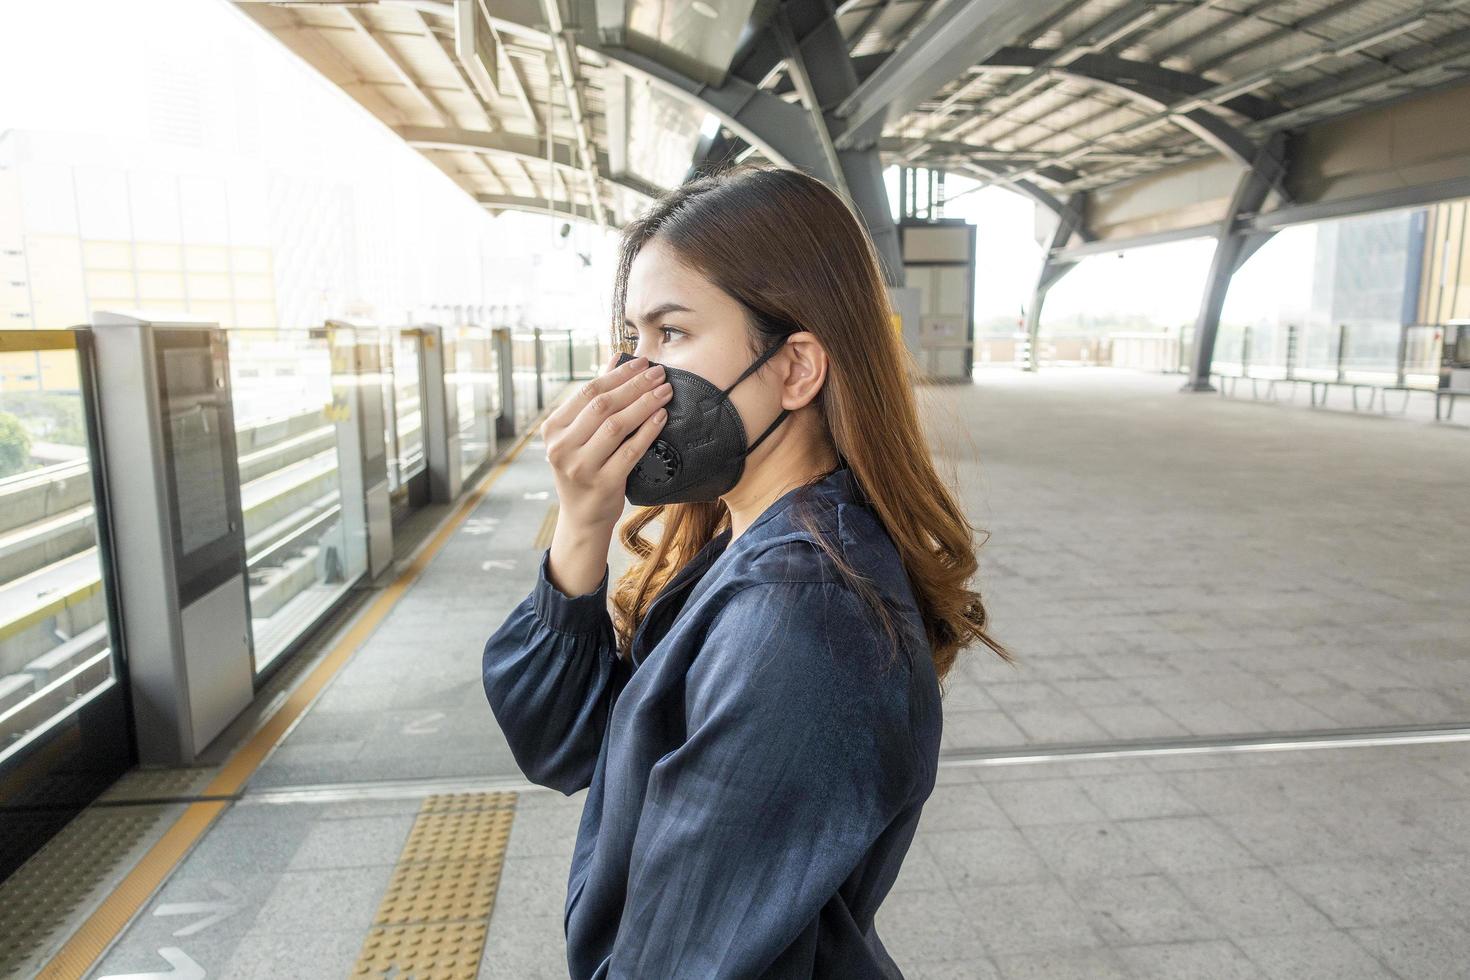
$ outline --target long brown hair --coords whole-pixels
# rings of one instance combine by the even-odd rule
[[[944,682],[960,650],[979,640],[1010,664],[1015,658],[987,632],[988,617],[979,593],[969,587],[977,566],[974,531],[952,491],[936,473],[921,425],[911,382],[916,366],[892,324],[886,289],[871,239],[849,206],[823,182],[797,170],[747,164],[689,181],[665,195],[623,230],[612,303],[613,347],[626,350],[623,329],[629,271],[640,249],[656,236],[687,264],[746,307],[750,315],[752,355],[798,329],[814,333],[827,355],[830,369],[814,403],[836,453],[850,469],[863,496],[896,545],[922,617],[937,676]],[[659,591],[701,548],[730,525],[726,504],[721,500],[641,507],[620,527],[619,538],[635,559],[614,589],[614,621],[620,647],[624,652]],[[813,537],[874,608],[891,641],[895,633],[875,591],[818,531]],[[657,542],[641,534],[656,519],[662,526]],[[801,521],[817,531],[809,515]]]

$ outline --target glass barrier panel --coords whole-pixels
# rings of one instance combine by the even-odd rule
[[[522,433],[539,411],[537,404],[538,381],[536,357],[536,334],[528,331],[514,331],[512,335],[515,432]]]
[[[573,336],[572,380],[580,381],[593,379],[597,376],[610,354],[604,356],[601,338],[595,333],[578,333]]]
[[[72,331],[8,331],[0,348],[0,765],[18,757],[33,741],[69,720],[117,684],[93,481],[81,363]],[[130,742],[128,733],[119,730],[115,738],[124,745]]]
[[[597,376],[604,362],[601,340],[597,334],[584,331],[560,330],[542,330],[541,335],[543,358],[542,388],[544,403],[549,404],[559,396],[567,385],[574,381],[591,379]]]
[[[394,383],[396,346],[391,339],[396,336],[396,329],[384,327],[374,332],[381,372],[378,376],[381,394],[381,404],[383,415],[384,444],[387,455],[386,468],[390,495],[396,492],[403,481],[403,475],[398,464],[399,457],[398,444],[397,415],[395,404],[396,387]]]
[[[542,330],[543,356],[543,391],[546,404],[550,404],[557,396],[570,378],[572,353],[571,330]]]
[[[452,398],[456,399],[461,452],[461,471],[466,479],[490,456],[494,443],[495,423],[501,409],[499,384],[498,361],[490,330],[466,325],[453,332],[451,371],[446,380]]]
[[[1444,335],[1444,328],[1434,325],[1412,325],[1405,328],[1404,349],[1404,367],[1406,383],[1428,387],[1436,387],[1438,383]]]
[[[331,355],[327,336],[302,330],[233,328],[227,331],[238,452],[256,672],[264,671],[349,588],[346,536],[342,516]]]
[[[1384,383],[1392,383],[1397,371],[1397,363],[1403,327],[1399,323],[1365,322],[1349,324],[1346,333],[1346,344],[1342,356],[1345,379]]]
[[[405,482],[424,469],[426,464],[422,426],[421,403],[421,349],[422,335],[415,329],[393,330],[392,375],[393,398],[396,439],[394,460],[399,473],[399,483]]]

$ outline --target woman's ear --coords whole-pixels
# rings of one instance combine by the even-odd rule
[[[806,331],[798,331],[787,336],[784,349],[778,360],[781,366],[782,408],[794,411],[807,405],[816,397],[824,384],[828,366],[827,353],[813,333]]]

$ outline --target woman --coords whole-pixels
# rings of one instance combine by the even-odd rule
[[[978,639],[1011,659],[987,633],[984,606],[966,584],[976,569],[971,526],[932,468],[873,246],[848,206],[821,182],[794,170],[742,167],[677,188],[625,229],[612,307],[618,354],[609,369],[548,415],[543,431],[560,503],[552,544],[541,557],[537,584],[484,646],[483,675],[488,701],[527,777],[569,795],[589,788],[569,876],[564,928],[572,978],[861,978],[902,976],[873,929],[874,912],[893,884],[935,780],[941,729],[941,683],[960,649]],[[641,505],[619,535],[636,559],[608,603],[608,549],[626,499]],[[642,534],[657,519],[656,540]]]

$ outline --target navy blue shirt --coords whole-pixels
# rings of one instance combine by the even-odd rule
[[[890,536],[863,500],[849,469],[842,466],[815,484],[789,491],[764,511],[732,545],[728,528],[712,540],[662,589],[635,635],[629,661],[618,656],[607,603],[608,571],[594,592],[568,598],[546,578],[549,549],[541,555],[538,582],[483,647],[483,682],[490,706],[527,778],[568,795],[588,789],[569,875],[564,923],[572,980],[615,978],[901,978],[874,929],[874,914],[894,882],[935,781],[941,729],[940,691],[914,596]],[[803,506],[834,548],[884,596],[901,642],[894,658],[874,614],[795,517]]]

